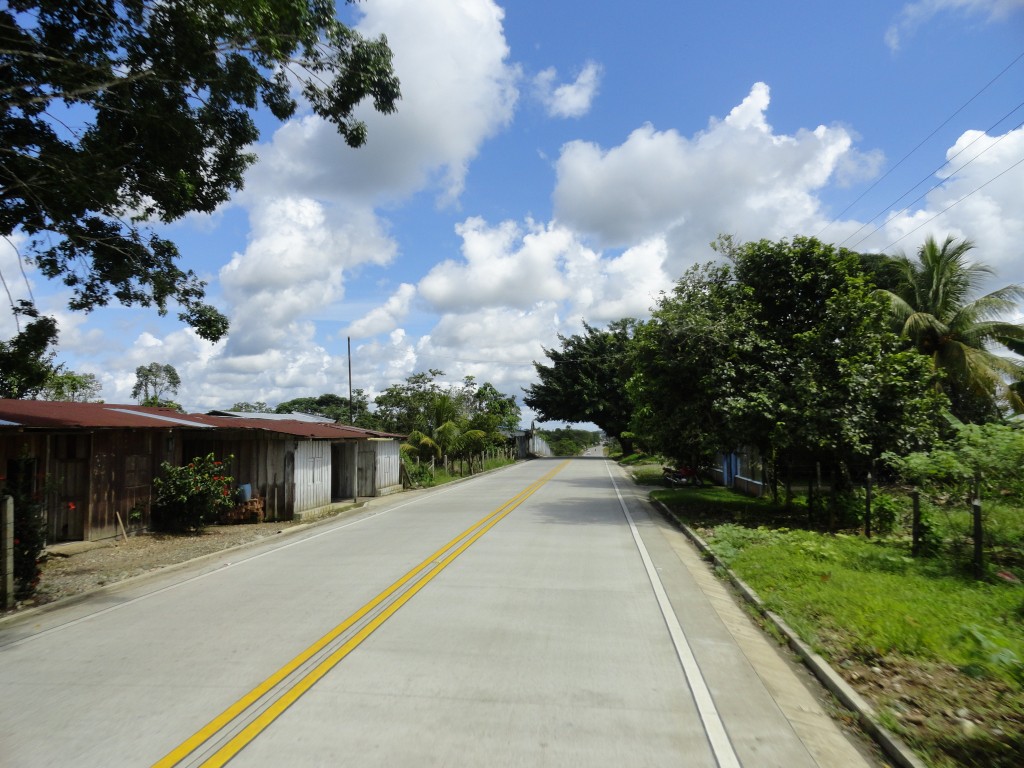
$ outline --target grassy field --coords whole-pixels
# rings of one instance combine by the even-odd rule
[[[929,557],[910,557],[910,542],[899,519],[890,535],[868,539],[854,531],[830,534],[805,529],[807,510],[788,510],[720,488],[654,490],[652,495],[666,505],[680,520],[695,528],[729,567],[756,590],[763,600],[875,706],[884,724],[907,740],[930,766],[1016,767],[1024,764],[1024,589],[1008,571],[983,581],[971,578],[956,547],[964,535],[966,519],[953,512],[944,519],[934,516],[933,539],[942,541]],[[1024,511],[1004,506],[985,523],[996,530],[991,539],[1012,564],[1021,545]],[[660,467],[633,468],[639,482],[660,483]]]

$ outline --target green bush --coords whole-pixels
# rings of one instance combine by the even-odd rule
[[[872,498],[872,521],[875,531],[879,533],[891,533],[901,524],[908,514],[906,500],[902,497],[886,493],[879,493]]]
[[[153,527],[157,530],[174,533],[200,533],[208,523],[218,520],[222,512],[235,506],[237,500],[232,477],[227,475],[224,462],[217,460],[212,453],[204,457],[196,457],[184,467],[178,467],[165,462],[161,465],[163,476],[154,481],[156,495],[153,504]]]

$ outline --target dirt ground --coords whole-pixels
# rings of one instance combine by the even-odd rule
[[[71,547],[56,546],[48,549],[42,568],[41,580],[34,597],[19,604],[19,609],[44,604],[83,593],[164,567],[276,535],[296,524],[286,521],[208,527],[201,535],[143,534],[96,543],[92,547],[78,545]]]

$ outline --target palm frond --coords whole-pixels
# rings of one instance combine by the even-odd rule
[[[910,315],[905,319],[902,331],[902,335],[913,340],[917,341],[930,332],[940,337],[948,333],[950,329],[932,314],[918,311]]]

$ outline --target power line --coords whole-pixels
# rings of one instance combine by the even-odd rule
[[[997,126],[1024,106],[1023,101],[1013,109],[1004,115],[978,136],[954,155],[927,174],[907,191],[895,200],[882,208],[838,245],[842,246],[866,228],[871,226],[871,222],[896,205],[912,191],[932,177],[975,144],[984,136],[989,135]],[[884,222],[855,244],[850,248],[855,248],[860,242],[869,237],[894,218],[943,183],[940,181]],[[1007,137],[1008,133],[1001,136],[998,140],[950,174],[953,176],[990,149]],[[1018,125],[1013,131],[1022,126]]]
[[[924,198],[930,193],[944,184],[946,180],[942,180],[933,185],[914,200],[892,215],[879,225],[875,227],[867,234],[851,246],[850,245],[851,250],[854,249],[867,239],[880,230],[898,216],[907,211],[910,207]],[[954,176],[988,151],[993,148],[1001,142],[1013,131],[1018,130],[1024,126],[1023,122],[1002,136],[961,166],[951,173],[950,177]],[[841,247],[864,228],[869,225],[865,224],[839,244]],[[980,135],[969,145],[955,155],[953,159],[972,145],[982,137]],[[944,166],[938,166],[940,167],[926,178],[928,178],[942,168]],[[997,178],[1010,169],[1006,169],[995,177]],[[890,205],[895,205],[903,196],[895,201]],[[1024,103],[1023,103],[1012,111],[1017,111]],[[923,182],[919,182],[914,188],[915,188]],[[981,186],[986,186],[989,182],[987,182]],[[876,218],[880,213],[872,218]],[[887,208],[892,206],[886,206]],[[995,179],[990,179],[991,181]],[[905,195],[910,193],[905,193]]]
[[[883,181],[933,137],[954,118],[973,102],[1015,65],[1024,58],[1024,50],[1017,57],[1006,66],[984,86],[932,131],[885,173],[865,190],[852,202],[823,227],[815,236],[817,238],[832,225],[838,222],[840,218]],[[902,195],[897,200],[908,194],[910,190]]]
[[[1024,158],[1021,159],[981,185],[937,213],[913,229],[883,248],[883,252],[915,232],[916,232],[946,212],[1010,171],[1023,163],[1024,163]]]

